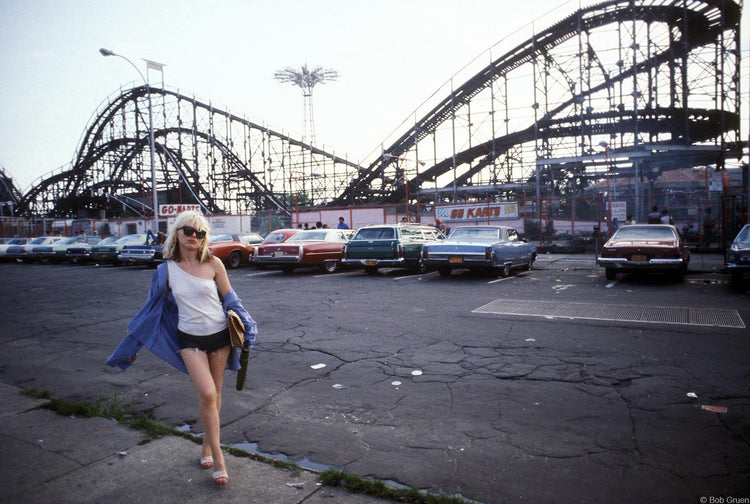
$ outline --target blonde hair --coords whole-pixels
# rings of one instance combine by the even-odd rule
[[[206,231],[206,234],[202,240],[197,255],[197,259],[202,263],[206,262],[211,259],[212,255],[208,247],[210,226],[206,218],[198,212],[192,211],[184,211],[177,216],[168,234],[163,250],[163,257],[178,262],[182,259],[180,253],[179,243],[177,234],[183,227],[188,226],[200,231]]]

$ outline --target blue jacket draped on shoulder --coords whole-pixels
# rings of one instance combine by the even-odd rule
[[[167,263],[161,263],[153,275],[149,295],[145,304],[128,325],[129,333],[121,342],[111,356],[107,359],[106,364],[119,367],[124,371],[133,363],[139,350],[144,346],[159,357],[181,371],[188,373],[179,353],[177,338],[177,324],[178,320],[177,305],[168,286]],[[252,348],[257,334],[257,324],[245,309],[235,291],[231,289],[223,299],[223,306],[225,314],[229,309],[234,310],[240,317],[245,327],[245,348]],[[233,370],[239,369],[239,349],[234,349],[230,352],[227,368]]]

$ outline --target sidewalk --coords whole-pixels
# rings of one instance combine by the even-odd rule
[[[230,482],[221,488],[213,483],[210,470],[200,469],[198,462],[200,447],[194,441],[171,435],[142,444],[148,437],[142,432],[103,418],[70,418],[39,407],[46,401],[24,397],[16,387],[0,384],[0,399],[4,406],[0,415],[0,444],[2,450],[0,502],[29,504],[46,503],[173,503],[206,502],[270,504],[274,503],[337,504],[384,504],[391,501],[351,493],[344,489],[318,485],[316,473],[303,470],[293,472],[247,458],[225,454]]]

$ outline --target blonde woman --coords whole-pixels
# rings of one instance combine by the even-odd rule
[[[159,266],[153,276],[150,294],[146,304],[129,324],[130,333],[120,344],[106,363],[126,370],[135,359],[137,351],[144,345],[157,355],[177,368],[189,374],[199,396],[201,422],[205,430],[200,463],[203,468],[214,468],[213,479],[216,484],[225,485],[229,480],[220,442],[220,424],[221,392],[226,368],[239,369],[238,351],[232,351],[229,342],[226,312],[231,309],[238,313],[245,326],[245,349],[251,348],[257,334],[256,324],[244,308],[231,286],[223,263],[211,254],[207,246],[209,238],[209,226],[207,220],[196,212],[188,211],[178,215],[167,237],[163,252],[166,262]]]

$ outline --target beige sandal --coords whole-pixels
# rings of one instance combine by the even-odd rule
[[[213,459],[211,455],[203,457],[200,460],[200,464],[201,468],[206,469],[213,467]]]
[[[226,471],[222,471],[215,471],[212,476],[215,484],[220,485],[224,485],[228,483],[229,481],[228,475]]]

